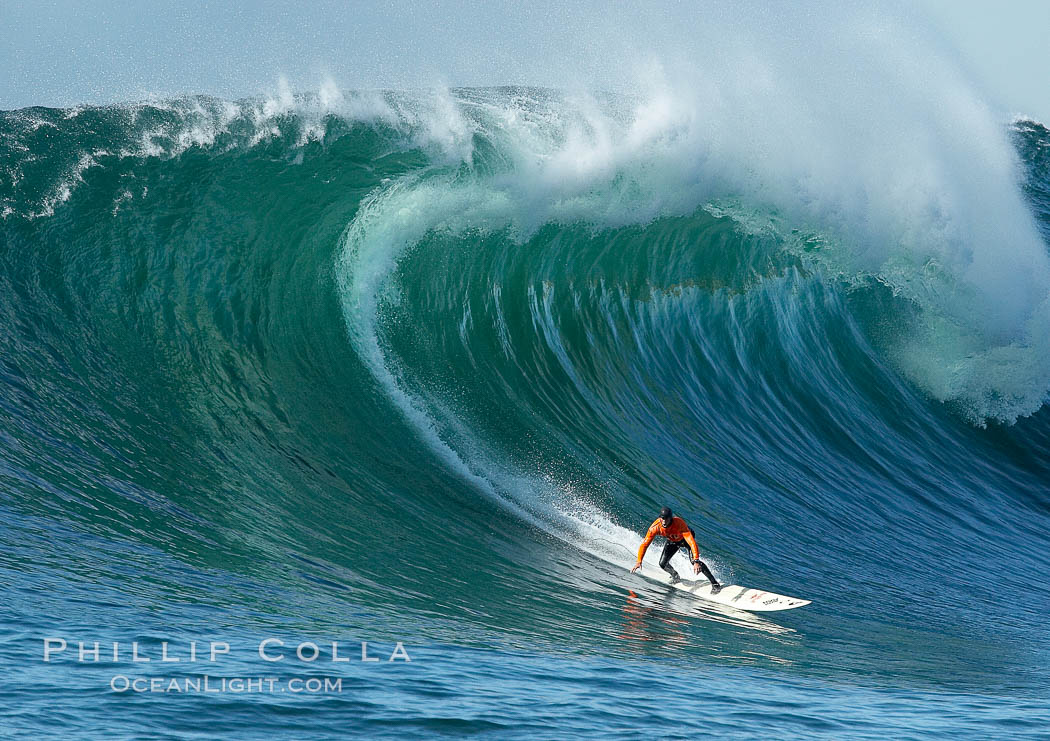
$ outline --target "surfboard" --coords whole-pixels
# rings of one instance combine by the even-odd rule
[[[668,583],[668,577],[663,570],[656,571],[644,567],[637,572],[650,580],[663,584],[705,600],[748,611],[762,612],[787,610],[811,604],[811,601],[738,585],[725,585],[717,592],[713,592],[711,583],[705,578],[694,579],[683,576],[679,583],[672,585]]]

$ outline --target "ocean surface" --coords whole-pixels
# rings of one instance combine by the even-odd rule
[[[940,100],[911,101],[897,118],[875,99],[861,119],[800,107],[795,117],[760,118],[740,99],[684,100],[671,85],[643,95],[516,88],[360,92],[328,87],[232,101],[198,96],[131,104],[0,112],[0,591],[1,729],[12,737],[115,738],[625,738],[712,735],[729,738],[1036,738],[1050,733],[1050,132],[1037,121],[965,114]],[[642,534],[665,503],[687,520],[719,579],[812,600],[802,609],[757,615],[706,604],[628,572]],[[201,676],[211,681],[274,678],[277,691],[196,690]],[[341,680],[338,689],[293,691],[294,680]]]

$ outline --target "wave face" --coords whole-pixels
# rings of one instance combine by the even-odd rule
[[[764,120],[739,100],[686,94],[666,79],[644,95],[582,95],[525,87],[412,93],[321,93],[232,102],[199,97],[131,106],[30,109],[0,113],[0,481],[8,632],[128,625],[199,633],[226,627],[345,634],[498,652],[434,665],[438,683],[463,674],[499,684],[501,655],[537,673],[549,656],[600,657],[639,680],[669,664],[687,676],[702,665],[710,691],[737,694],[784,681],[823,715],[848,723],[859,696],[878,707],[880,688],[904,688],[902,704],[958,692],[960,719],[998,712],[1018,731],[1046,716],[1030,704],[1047,681],[1050,388],[1050,131],[1030,120],[998,127],[985,112],[927,101],[865,133],[854,121]],[[715,612],[625,574],[644,528],[663,503],[685,515],[720,578],[813,599],[815,605],[771,622]],[[441,715],[431,699],[419,697],[419,729]],[[525,723],[507,706],[484,722]]]

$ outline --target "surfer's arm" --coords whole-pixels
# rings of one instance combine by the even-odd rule
[[[632,571],[636,570],[640,567],[645,554],[649,546],[657,534],[654,527],[650,527],[650,528],[640,546],[637,555],[637,561]]]
[[[692,556],[692,562],[694,573],[703,573],[705,577],[709,580],[716,591],[722,588],[706,563],[700,560],[697,545],[694,536],[691,531],[685,531],[683,536],[690,548]]]
[[[699,556],[698,547],[693,534],[691,531],[686,531],[683,536],[690,548],[692,556],[692,559],[694,563],[699,560]]]

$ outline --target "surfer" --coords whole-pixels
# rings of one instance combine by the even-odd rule
[[[669,562],[674,553],[680,549],[690,553],[694,574],[702,573],[711,582],[712,592],[719,592],[721,586],[705,563],[700,560],[697,545],[692,531],[681,517],[674,516],[670,508],[665,506],[661,510],[659,518],[652,523],[639,549],[636,563],[631,570],[632,574],[640,568],[647,549],[654,538],[659,535],[668,539],[660,558],[659,566],[670,574],[670,583],[675,584],[681,581],[679,574]]]

